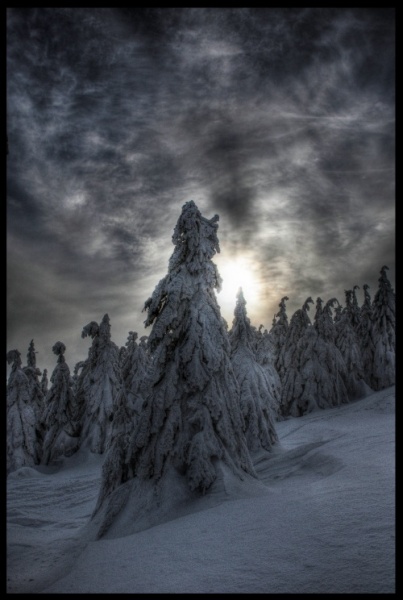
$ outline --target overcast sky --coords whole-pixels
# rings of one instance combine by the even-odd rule
[[[389,280],[395,285],[395,14],[393,8],[137,8],[7,8],[7,128],[9,152],[7,158],[7,350],[19,349],[25,365],[28,343],[34,338],[39,368],[53,369],[57,361],[50,348],[58,339],[66,344],[66,360],[70,367],[87,356],[89,341],[80,337],[83,326],[109,313],[114,343],[124,346],[129,329],[148,336],[143,305],[167,270],[173,230],[184,203],[192,198],[206,218],[218,214],[221,252],[215,261],[220,269],[237,257],[247,265],[259,289],[248,303],[248,289],[243,290],[251,323],[269,328],[282,296],[288,295],[287,311],[289,318],[307,297],[337,298],[344,304],[344,291],[357,283],[362,304],[362,284],[369,284],[372,298],[377,290],[380,267],[387,264]],[[231,325],[234,311],[223,307],[223,315]]]

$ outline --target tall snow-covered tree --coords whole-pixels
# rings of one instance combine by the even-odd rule
[[[355,311],[353,301],[353,290],[345,290],[346,301],[346,305],[336,325],[336,335],[335,342],[337,347],[340,351],[347,369],[347,389],[350,401],[366,396],[370,391],[365,381],[360,345],[354,325],[355,322],[358,326],[358,321],[355,320]]]
[[[81,407],[82,415],[81,447],[87,447],[94,453],[102,454],[107,449],[111,433],[111,424],[113,419],[114,403],[121,386],[121,381],[119,365],[119,348],[111,339],[109,315],[105,314],[100,324],[93,321],[84,327],[82,333],[82,338],[89,336],[93,340],[88,357],[83,366],[75,386],[77,403]]]
[[[59,341],[54,344],[52,351],[58,357],[57,364],[51,376],[51,387],[47,394],[45,402],[46,406],[43,419],[45,430],[43,448],[42,463],[48,465],[63,457],[72,456],[80,447],[80,425],[78,409],[72,387],[73,382],[70,374],[70,370],[65,360],[64,354],[66,349],[65,345]]]
[[[372,336],[374,347],[374,353],[372,370],[371,387],[375,390],[380,390],[395,384],[395,311],[395,294],[386,273],[389,267],[383,266],[380,272],[379,285],[373,301],[373,323]]]
[[[45,398],[42,390],[40,378],[42,374],[36,363],[36,356],[37,352],[34,345],[34,340],[32,339],[29,345],[27,355],[27,365],[23,369],[24,372],[28,379],[30,394],[30,402],[33,408],[36,422],[37,438],[38,451],[40,457],[41,453],[44,433],[42,418],[45,404]]]
[[[35,416],[38,426],[38,434],[40,437],[43,433],[39,424],[41,424],[44,407],[44,395],[42,391],[41,383],[39,378],[42,374],[36,363],[36,356],[37,352],[34,345],[34,340],[32,339],[29,345],[27,355],[27,366],[23,367],[24,372],[28,379],[30,387],[30,393],[31,403],[35,412]]]
[[[40,443],[38,439],[36,417],[31,401],[31,390],[29,380],[22,368],[21,353],[17,350],[10,350],[6,356],[7,362],[12,365],[7,386],[7,473],[24,466],[33,466],[39,464],[40,458]]]
[[[220,286],[221,280],[216,266],[211,259],[220,250],[217,234],[218,216],[208,219],[202,216],[194,202],[190,201],[184,205],[172,237],[175,248],[169,262],[168,273],[157,285],[152,296],[144,303],[147,313],[146,326],[153,325],[148,342],[151,355],[150,386],[143,408],[136,421],[129,445],[122,453],[120,446],[112,444],[104,464],[101,490],[93,517],[103,515],[99,535],[113,522],[114,514],[127,502],[128,494],[132,499],[131,509],[138,517],[141,507],[145,510],[146,497],[161,504],[183,493],[195,497],[207,491],[218,478],[231,477],[238,481],[255,474],[243,431],[243,421],[240,410],[239,387],[231,365],[229,340],[214,292]],[[175,480],[175,491],[170,494],[165,486]]]
[[[279,373],[282,373],[282,381],[281,412],[283,416],[300,416],[299,410],[294,410],[294,406],[303,393],[303,380],[300,372],[301,356],[305,348],[306,342],[304,335],[305,329],[312,326],[308,313],[309,309],[309,304],[313,302],[312,298],[308,297],[301,308],[292,315],[284,344],[279,357]]]
[[[365,383],[369,386],[373,385],[372,378],[372,372],[375,346],[374,348],[373,333],[373,322],[371,297],[369,291],[369,286],[365,284],[363,285],[364,295],[364,301],[360,310],[360,322],[357,328],[357,336],[361,351],[362,363]]]
[[[337,300],[333,298],[326,303],[324,308],[322,298],[317,298],[316,311],[313,327],[306,327],[301,342],[302,351],[299,358],[299,373],[301,384],[301,391],[299,395],[294,397],[289,404],[289,412],[294,416],[301,416],[318,408],[323,409],[341,405],[349,401],[346,386],[347,373],[343,359],[335,344],[335,329],[331,309]]]
[[[231,359],[236,377],[240,387],[240,404],[244,422],[244,430],[249,450],[253,453],[263,449],[269,451],[278,440],[277,434],[275,430],[274,419],[279,412],[280,394],[280,384],[278,374],[275,382],[269,379],[267,372],[256,360],[255,347],[255,333],[252,329],[246,310],[246,302],[241,288],[238,293],[232,328],[229,333],[231,348]]]

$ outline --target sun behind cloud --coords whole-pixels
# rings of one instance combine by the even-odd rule
[[[246,302],[251,311],[259,304],[261,293],[261,287],[256,272],[256,266],[248,256],[240,255],[235,258],[216,260],[218,269],[222,280],[222,289],[217,295],[217,299],[221,309],[222,314],[227,321],[231,322],[233,317],[236,302],[236,298],[239,288],[242,288]]]

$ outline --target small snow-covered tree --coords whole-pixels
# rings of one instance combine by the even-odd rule
[[[94,320],[84,327],[82,333],[82,338],[89,336],[93,341],[89,351],[88,358],[84,363],[76,384],[76,394],[77,402],[81,409],[82,416],[81,447],[87,447],[94,453],[102,454],[107,449],[111,433],[111,425],[113,418],[114,403],[121,386],[121,381],[119,365],[119,349],[111,339],[109,315],[105,314],[99,326]]]
[[[350,317],[351,323],[355,331],[357,332],[359,328],[361,319],[361,311],[359,306],[357,297],[356,293],[356,289],[360,289],[358,285],[354,285],[352,291],[351,298],[350,313]]]
[[[145,336],[141,336],[139,343],[139,347],[141,350],[143,355],[143,359],[142,362],[144,365],[148,365],[149,360],[150,356],[149,357],[148,340],[148,336],[143,335]]]
[[[162,491],[165,483],[175,479],[178,493],[199,494],[207,491],[217,479],[226,473],[238,480],[255,474],[243,432],[243,422],[240,410],[239,388],[231,363],[228,337],[214,292],[221,282],[216,266],[211,259],[219,249],[217,234],[218,216],[208,219],[203,217],[194,202],[190,201],[184,205],[172,238],[175,248],[169,262],[168,274],[158,283],[151,298],[146,301],[145,308],[148,314],[145,325],[153,326],[148,341],[151,357],[149,392],[136,422],[128,447],[122,450],[113,442],[104,464],[101,490],[93,518],[102,507],[103,521],[99,531],[104,532],[122,503],[121,484],[128,480],[130,487],[123,486],[127,493],[132,493],[135,506],[140,507],[140,499],[150,493],[154,501],[163,502]]]
[[[31,391],[29,380],[22,368],[21,353],[17,350],[12,350],[7,353],[7,362],[12,365],[7,386],[7,473],[24,466],[33,466],[39,464],[40,456],[40,444],[38,439],[36,418],[30,395]]]
[[[350,400],[358,399],[368,394],[369,390],[365,382],[363,365],[362,361],[361,350],[356,331],[353,324],[354,322],[358,323],[355,319],[355,313],[353,301],[353,290],[345,290],[346,301],[346,305],[339,320],[336,324],[336,337],[335,342],[337,347],[340,351],[347,369],[347,389]]]
[[[140,389],[146,385],[146,380],[149,364],[149,357],[147,349],[147,336],[142,336],[139,345],[136,340],[138,336],[137,332],[129,332],[128,339],[126,343],[126,352],[125,357],[122,363],[121,371],[122,375],[122,382],[126,392],[126,396],[129,403],[134,410],[138,403],[142,406],[144,390],[140,393]]]
[[[119,356],[118,354],[119,360],[119,365],[121,369],[126,358],[127,354],[127,350],[126,346],[122,346],[119,350]]]
[[[334,311],[334,315],[333,320],[335,325],[336,324],[340,321],[342,317],[343,309],[342,304],[341,306],[339,302],[335,307]]]
[[[316,310],[314,320],[314,325],[315,327],[315,323],[322,323],[322,319],[321,319],[323,311],[323,302],[322,298],[318,297],[316,303]]]
[[[268,378],[275,399],[275,407],[276,419],[280,419],[281,380],[275,366],[274,351],[274,345],[269,333],[266,328],[262,334],[261,330],[263,326],[262,324],[259,329],[256,347],[255,356],[257,363],[263,367]]]
[[[128,440],[128,436],[132,433],[136,416],[140,414],[144,401],[144,397],[147,393],[147,370],[149,362],[149,358],[146,345],[147,336],[142,336],[139,345],[136,340],[138,336],[137,332],[130,331],[128,337],[125,348],[125,353],[120,348],[120,363],[122,384],[120,390],[117,395],[114,406],[114,415],[110,440],[110,444],[115,443],[115,450],[121,457],[121,450],[127,447]]]
[[[57,364],[51,376],[51,387],[46,396],[46,407],[43,418],[45,430],[43,448],[42,463],[48,465],[63,457],[72,456],[80,447],[80,426],[78,409],[72,387],[72,379],[70,375],[70,370],[65,360],[64,354],[66,349],[65,345],[59,341],[54,344],[52,351],[58,357]]]
[[[372,324],[372,308],[371,297],[369,291],[370,287],[367,283],[363,285],[364,295],[364,301],[362,307],[361,305],[360,314],[360,322],[364,321],[362,320],[364,319],[368,319]]]
[[[302,351],[299,360],[299,372],[301,384],[301,392],[299,396],[294,398],[289,405],[289,411],[294,416],[300,416],[319,408],[323,409],[341,405],[349,401],[346,386],[347,373],[343,359],[334,342],[335,338],[335,329],[331,309],[337,300],[333,298],[326,303],[324,308],[322,298],[317,298],[316,311],[313,327],[306,327],[301,342]]]
[[[77,362],[75,366],[74,367],[72,378],[72,386],[73,392],[77,397],[78,385],[80,380],[80,376],[82,372],[82,370],[86,367],[88,368],[89,361],[87,360]]]
[[[269,361],[272,362],[273,360],[273,349],[271,341],[267,329],[262,330],[264,326],[261,324],[256,332],[255,345],[254,343],[256,359],[262,366]]]
[[[308,297],[301,308],[292,315],[284,344],[279,357],[279,373],[283,373],[282,380],[281,413],[285,417],[291,414],[294,416],[300,416],[299,410],[294,411],[294,407],[301,396],[303,391],[303,380],[300,372],[301,356],[305,348],[306,340],[304,336],[305,329],[312,326],[308,313],[309,309],[309,304],[313,302],[312,298]]]
[[[249,450],[254,453],[262,449],[269,451],[278,440],[273,418],[279,413],[280,393],[280,382],[277,374],[276,385],[270,380],[266,371],[257,361],[254,349],[255,335],[246,312],[246,302],[241,288],[238,293],[232,328],[229,333],[231,348],[231,360],[240,389],[240,404],[244,422],[244,430]]]
[[[47,369],[44,369],[43,372],[41,382],[41,390],[43,394],[45,399],[49,388],[49,381],[47,375]]]
[[[371,387],[375,390],[380,390],[395,384],[395,294],[386,273],[389,267],[383,266],[380,272],[381,276],[378,280],[379,286],[374,298],[372,309],[373,323],[372,336],[374,348],[374,353],[372,370]]]
[[[130,331],[125,347],[120,349],[120,361],[122,385],[114,403],[114,415],[109,446],[104,465],[101,498],[104,492],[110,493],[121,483],[127,481],[129,469],[126,455],[137,419],[143,408],[144,398],[149,390],[149,377],[148,379],[149,355],[147,345],[147,336],[141,336],[139,345],[137,342],[138,333]]]
[[[280,356],[285,343],[289,326],[285,302],[290,299],[286,296],[281,298],[279,305],[280,310],[276,313],[272,328],[269,333],[269,337],[273,348],[273,355],[274,365],[281,379],[283,378],[284,374],[280,372],[282,367]]]
[[[265,325],[261,324],[260,325],[256,333],[256,354],[258,358],[258,356],[260,351],[260,347],[262,344],[263,337],[268,334],[267,329],[263,330],[264,326]]]

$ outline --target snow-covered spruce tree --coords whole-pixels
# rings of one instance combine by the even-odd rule
[[[268,360],[267,355],[271,363],[273,360],[273,347],[271,338],[269,336],[269,332],[265,329],[262,323],[256,331],[255,329],[256,334],[255,341],[255,351],[256,359],[260,365],[264,365]],[[273,319],[273,325],[275,322],[275,316]]]
[[[364,379],[367,385],[371,387],[372,383],[371,379],[372,375],[372,370],[374,355],[374,345],[372,333],[373,323],[371,298],[369,292],[369,286],[366,284],[363,285],[364,295],[364,301],[360,310],[360,322],[356,330],[358,342],[361,350],[362,366],[363,367]]]
[[[150,381],[148,376],[149,356],[147,345],[147,336],[142,336],[138,345],[136,341],[138,336],[137,332],[130,331],[125,347],[119,350],[122,385],[114,403],[114,415],[111,431],[109,449],[107,453],[103,470],[103,476],[102,489],[110,492],[117,487],[120,483],[128,480],[128,466],[126,457],[136,420],[143,409],[144,398],[149,390]]]
[[[72,378],[72,387],[74,395],[77,397],[78,386],[80,379],[81,374],[83,369],[87,366],[88,366],[88,359],[86,360],[77,362],[74,368]]]
[[[184,205],[172,237],[175,248],[169,262],[168,273],[157,285],[152,296],[145,302],[145,310],[149,313],[144,325],[153,326],[148,342],[151,354],[150,387],[143,408],[136,421],[129,445],[124,451],[113,442],[104,463],[101,489],[93,517],[98,523],[98,536],[102,535],[115,520],[115,515],[125,505],[132,516],[132,528],[140,527],[142,515],[155,520],[171,504],[194,499],[208,491],[216,481],[240,480],[255,474],[243,432],[243,422],[240,410],[239,387],[231,365],[229,341],[214,292],[221,282],[216,266],[211,259],[220,250],[217,234],[218,216],[208,219],[203,217],[194,202],[190,201]]]
[[[137,332],[130,331],[123,353],[120,348],[120,365],[122,385],[116,397],[114,408],[114,415],[110,440],[110,444],[114,443],[116,452],[121,456],[122,450],[127,447],[128,441],[128,436],[132,433],[135,419],[141,412],[147,390],[148,379],[147,372],[149,360],[146,341],[148,337],[143,335],[138,345],[136,341],[138,336]]]
[[[36,363],[36,356],[37,352],[34,345],[34,340],[32,339],[29,345],[27,355],[27,366],[23,367],[24,372],[27,376],[30,382],[31,392],[31,400],[33,403],[34,409],[39,419],[42,413],[44,405],[44,396],[42,392],[41,383],[39,378],[42,374]]]
[[[331,309],[337,301],[334,297],[323,306],[322,298],[317,298],[316,311],[313,327],[306,327],[301,342],[302,351],[299,360],[299,372],[301,383],[301,394],[290,401],[289,410],[293,416],[300,416],[308,413],[316,409],[324,409],[340,405],[349,401],[346,386],[347,374],[345,364],[341,355],[335,344],[335,329]]]
[[[42,374],[36,363],[36,356],[37,352],[34,345],[34,340],[32,339],[29,345],[27,355],[27,366],[23,367],[23,370],[27,377],[29,382],[30,392],[30,401],[34,410],[36,422],[38,443],[40,449],[42,446],[44,432],[42,422],[43,413],[45,404],[45,400],[41,385],[41,382],[39,378]]]
[[[41,383],[40,382],[42,392],[44,396],[45,400],[45,406],[46,404],[46,397],[49,387],[49,381],[47,375],[47,369],[44,369],[42,376]]]
[[[280,372],[282,367],[280,359],[280,355],[284,346],[289,326],[285,302],[290,299],[286,296],[281,298],[279,305],[280,310],[275,314],[275,320],[271,329],[269,335],[273,349],[273,355],[274,365],[281,379],[283,378],[284,374]]]
[[[80,426],[78,409],[72,387],[72,379],[70,375],[70,370],[65,360],[64,354],[66,349],[65,345],[59,341],[54,344],[52,351],[58,357],[57,364],[51,376],[51,387],[47,394],[45,402],[46,406],[43,419],[45,430],[43,446],[42,464],[48,465],[63,457],[69,457],[79,449],[80,443]]]
[[[350,400],[355,400],[365,396],[371,392],[365,382],[363,365],[362,361],[361,350],[357,334],[353,324],[354,320],[353,290],[345,290],[346,301],[346,305],[336,325],[336,335],[335,342],[337,347],[340,351],[347,369],[347,383],[346,381],[348,395]]]
[[[344,310],[342,305],[339,302],[334,309],[334,314],[333,321],[335,325],[341,320],[343,311]]]
[[[361,319],[361,311],[359,306],[357,297],[356,293],[356,289],[360,289],[358,285],[354,285],[353,288],[351,298],[350,315],[351,323],[355,331],[357,332],[359,328]]]
[[[361,307],[360,312],[360,324],[366,320],[372,324],[372,306],[371,297],[369,291],[370,287],[367,283],[363,285],[364,295],[364,301]],[[372,327],[367,326],[366,329],[370,329]]]
[[[121,370],[124,363],[127,355],[127,348],[126,346],[122,346],[119,350],[118,361],[119,359],[119,366]]]
[[[263,365],[267,360],[267,354],[269,354],[271,359],[273,355],[273,350],[267,329],[263,329],[263,324],[261,324],[256,332],[254,347],[256,358],[259,364]]]
[[[372,389],[376,390],[380,390],[395,384],[395,293],[387,277],[388,266],[383,266],[380,272],[381,276],[378,280],[379,286],[373,301],[373,321],[372,336],[374,348],[374,353],[372,369],[371,384]]]
[[[244,431],[249,450],[253,453],[262,450],[270,451],[272,447],[278,440],[277,434],[275,430],[274,419],[279,412],[280,393],[279,384],[275,387],[262,366],[257,362],[254,347],[256,338],[246,311],[246,302],[240,287],[237,298],[232,328],[229,333],[231,348],[231,360],[240,389],[240,404],[244,422]]]
[[[121,386],[121,381],[119,365],[119,348],[111,339],[109,315],[105,314],[99,326],[94,320],[84,327],[82,333],[82,338],[89,336],[93,340],[89,353],[76,383],[76,396],[77,402],[81,409],[82,419],[81,440],[80,445],[84,448],[88,448],[94,453],[103,454],[107,447],[111,433],[111,426],[113,418],[114,403]]]
[[[334,343],[335,337],[335,331],[332,313],[332,309],[335,303],[339,304],[337,299],[335,298],[330,299],[323,308],[323,300],[318,296],[316,303],[316,309],[313,326],[315,331],[320,335],[323,340]]]
[[[300,371],[301,358],[306,342],[304,335],[305,329],[312,326],[308,313],[309,309],[309,304],[314,302],[309,296],[301,308],[292,315],[284,344],[279,357],[279,373],[283,373],[282,380],[281,412],[284,417],[290,416],[301,416],[298,409],[295,415],[292,410],[298,400],[301,396],[303,391],[303,382]]]
[[[143,335],[145,336],[141,336],[139,343],[139,347],[141,350],[144,357],[143,359],[144,363],[148,365],[149,359],[148,338],[148,336]]]
[[[30,396],[31,391],[29,380],[22,368],[21,353],[17,350],[10,350],[6,356],[7,362],[12,365],[7,386],[7,474],[23,466],[33,466],[39,464],[40,456],[40,449],[37,435],[36,418]]]
[[[276,408],[275,409],[276,418],[277,420],[280,416],[279,408],[280,410],[281,386],[281,381],[274,363],[274,351],[273,342],[266,328],[262,334],[263,325],[262,324],[257,332],[253,326],[252,330],[256,333],[257,342],[256,343],[255,358],[258,364],[262,366],[265,371],[270,383],[273,395],[276,399],[275,404]]]
[[[121,368],[122,382],[126,392],[126,396],[130,406],[138,412],[139,411],[138,404],[142,405],[144,392],[140,393],[140,388],[144,387],[149,364],[149,358],[147,350],[147,336],[142,336],[139,345],[136,340],[138,336],[137,332],[129,332],[128,339],[126,343],[126,351]]]

